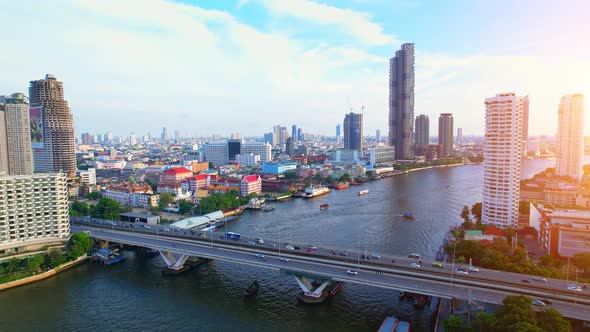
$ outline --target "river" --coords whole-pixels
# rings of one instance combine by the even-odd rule
[[[161,258],[149,258],[131,251],[122,251],[128,260],[112,267],[88,263],[38,283],[5,291],[0,294],[0,331],[306,331],[376,331],[384,317],[391,315],[412,322],[412,331],[428,331],[432,329],[430,309],[415,310],[409,302],[398,303],[398,292],[347,283],[339,294],[324,304],[312,306],[299,303],[296,298],[299,289],[292,276],[253,267],[217,261],[213,261],[196,269],[175,277],[162,277],[160,271],[164,264]],[[433,258],[449,226],[461,222],[459,215],[462,207],[481,200],[483,170],[481,164],[426,170],[376,181],[309,200],[297,199],[270,204],[277,209],[271,212],[249,211],[227,226],[227,230],[272,239],[364,250],[374,253],[402,255],[414,252]],[[244,299],[242,293],[252,280],[258,280],[262,287],[254,298]],[[525,161],[526,169],[533,174],[548,167],[545,161]],[[409,221],[399,216],[404,210],[416,214],[416,221]],[[371,191],[366,197],[356,195],[361,188]],[[323,203],[331,204],[329,210],[321,211],[318,206]]]

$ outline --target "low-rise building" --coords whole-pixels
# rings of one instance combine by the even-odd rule
[[[235,158],[236,162],[241,166],[247,167],[256,166],[257,166],[260,161],[260,155],[256,155],[252,153],[248,154],[237,154]]]
[[[124,169],[126,165],[126,161],[122,160],[108,160],[98,161],[98,160],[94,162],[94,166],[97,170],[106,169]]]
[[[106,188],[102,193],[103,197],[105,197],[114,200],[123,205],[130,205],[135,206],[134,204],[135,200],[134,196],[137,194],[153,194],[152,188],[146,183],[123,182],[118,184],[109,184]]]
[[[183,180],[193,175],[192,171],[191,171],[184,167],[174,167],[176,168],[171,168],[166,170],[161,174],[160,178],[160,182],[167,183],[179,183]]]
[[[96,169],[94,168],[90,168],[86,170],[78,170],[77,172],[80,177],[81,183],[84,184],[92,186],[96,185]]]
[[[292,161],[288,161],[286,162],[263,162],[262,168],[262,172],[266,174],[282,174],[288,171],[293,171],[297,169],[297,162]]]
[[[259,175],[249,175],[242,177],[242,178],[240,182],[240,195],[244,197],[248,195],[253,193],[258,194],[262,192],[261,181],[261,179]]]
[[[545,186],[544,190],[545,198],[545,202],[555,205],[559,206],[563,206],[572,207],[576,205],[576,194],[581,190],[581,186],[568,183],[560,182],[548,182]]]
[[[181,184],[179,183],[159,183],[157,187],[157,192],[160,194],[168,193],[174,195],[176,200],[184,199],[190,196],[190,192],[186,191],[183,190]]]

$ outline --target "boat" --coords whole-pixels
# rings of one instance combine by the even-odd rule
[[[329,295],[331,297],[336,295],[341,289],[343,285],[343,282],[338,282],[330,292]]]
[[[261,211],[268,212],[275,210],[275,208],[273,207],[268,206],[264,206],[261,209],[263,210]]]
[[[363,190],[362,190],[358,192],[358,195],[367,195],[369,192],[369,190],[367,189]]]
[[[330,189],[326,187],[317,185],[319,186],[311,186],[306,188],[302,197],[305,198],[311,198],[325,194],[329,193]]]
[[[248,297],[253,295],[256,294],[259,288],[259,285],[257,281],[255,281],[251,283],[245,291],[244,294],[244,296]]]
[[[114,264],[125,260],[125,257],[123,257],[107,248],[103,248],[105,249],[99,249],[94,255],[94,259],[97,260],[103,264],[108,265]]]
[[[329,208],[329,204],[325,203],[320,205],[320,210],[325,210]]]
[[[350,182],[350,185],[357,186],[359,186],[363,183],[358,182],[355,180],[354,180]]]
[[[405,212],[402,214],[402,218],[403,217],[407,219],[413,220],[415,219],[415,215],[413,213],[409,212]]]
[[[334,186],[335,189],[340,190],[348,189],[349,187],[349,183],[347,182],[340,182],[335,185]]]

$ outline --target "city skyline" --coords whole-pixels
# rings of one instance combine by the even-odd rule
[[[8,4],[3,21],[22,33],[6,36],[7,42],[22,50],[21,54],[7,52],[0,58],[11,65],[0,82],[2,93],[25,92],[30,78],[52,73],[69,84],[65,95],[72,107],[77,133],[113,131],[118,135],[128,136],[131,131],[157,133],[161,124],[194,135],[231,132],[243,127],[245,136],[260,135],[273,124],[272,117],[279,117],[287,123],[297,123],[311,133],[331,133],[333,124],[352,108],[357,111],[365,104],[365,129],[370,132],[387,130],[387,59],[404,42],[416,43],[416,112],[433,117],[442,112],[454,112],[458,127],[464,128],[464,135],[483,134],[481,100],[497,91],[515,91],[520,95],[529,94],[531,99],[530,135],[556,135],[558,121],[540,121],[550,117],[556,119],[554,112],[562,95],[580,93],[590,95],[589,64],[584,60],[590,51],[586,43],[576,43],[583,35],[582,9],[559,16],[566,8],[530,8],[524,4],[513,5],[510,15],[520,17],[509,24],[495,24],[494,33],[480,29],[468,31],[446,23],[444,13],[452,9],[436,4],[416,3],[342,2],[285,1],[280,3],[252,0],[220,4],[209,1],[200,4],[156,1],[141,4],[142,12],[132,10],[139,2],[62,3],[50,4],[26,1]],[[469,12],[467,23],[481,21],[481,13],[492,15],[502,9],[501,5],[471,4],[454,8],[457,16]],[[523,12],[538,19],[558,17],[548,31],[537,31],[521,17]],[[508,48],[499,36],[514,31],[525,42]],[[36,50],[50,40],[57,52],[46,54],[42,62],[35,61]],[[33,10],[44,14],[31,21],[20,16]],[[255,122],[247,116],[255,108],[261,116]],[[417,12],[425,12],[424,17],[410,23],[407,17],[416,17]],[[48,36],[68,30],[58,42]],[[223,118],[223,123],[206,116],[211,111]],[[556,42],[568,42],[568,47],[555,49]],[[199,47],[189,47],[194,39],[200,39]],[[507,65],[515,70],[508,73],[499,70]],[[460,94],[463,102],[456,104],[453,97]],[[269,48],[282,56],[264,54]],[[259,99],[247,97],[266,91]],[[589,5],[579,1],[573,3],[581,7]],[[315,9],[316,15],[307,14],[310,8]],[[33,39],[20,38],[23,33]],[[244,39],[254,41],[247,46]],[[120,120],[111,125],[112,118]]]

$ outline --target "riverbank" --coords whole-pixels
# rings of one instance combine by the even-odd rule
[[[79,257],[75,260],[61,265],[55,268],[42,273],[37,274],[32,276],[0,284],[0,291],[6,290],[12,288],[36,282],[48,278],[84,262],[90,258],[90,256],[85,255]]]

